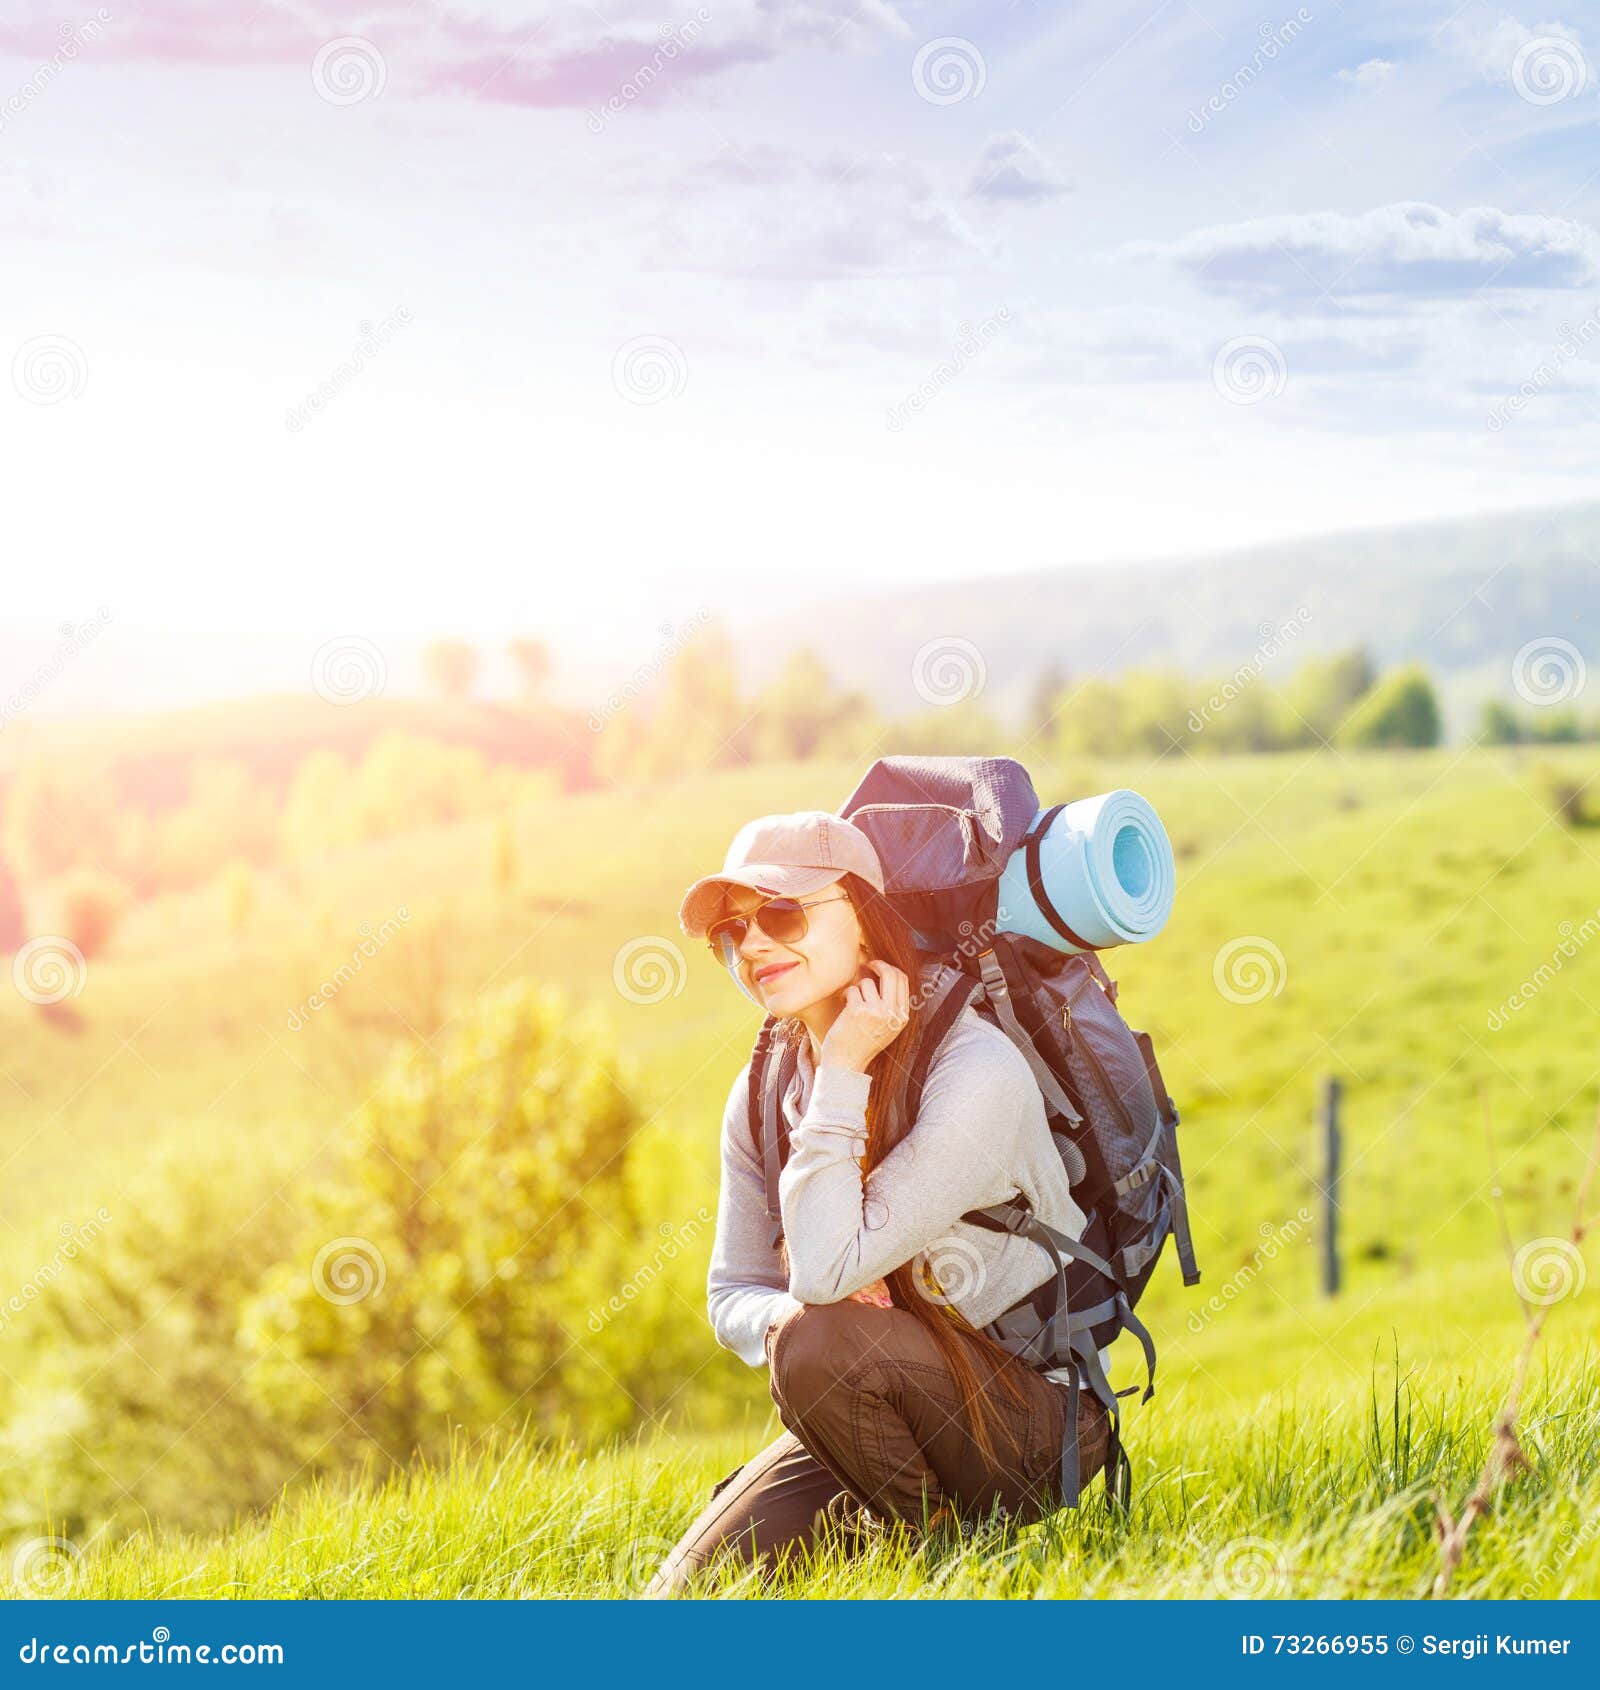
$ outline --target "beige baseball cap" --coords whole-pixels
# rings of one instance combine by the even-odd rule
[[[735,886],[775,895],[806,896],[834,883],[845,873],[854,873],[881,892],[884,878],[876,852],[866,835],[850,822],[828,812],[809,811],[760,817],[741,828],[728,849],[721,873],[697,880],[686,892],[679,911],[680,926],[689,938],[700,938],[723,913],[725,888]]]

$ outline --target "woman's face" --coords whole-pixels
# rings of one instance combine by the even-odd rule
[[[843,991],[857,980],[862,962],[862,935],[857,915],[841,884],[835,883],[799,900],[806,905],[807,932],[791,945],[777,942],[752,921],[739,948],[738,974],[743,983],[769,1013],[778,1016],[796,1016]],[[765,900],[760,893],[731,886],[725,891],[725,915],[751,915]]]

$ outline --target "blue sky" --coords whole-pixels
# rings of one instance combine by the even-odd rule
[[[843,586],[895,585],[1076,561],[1187,554],[1339,527],[1571,501],[1590,493],[1600,316],[1600,17],[1483,5],[951,4],[836,0],[542,4],[44,5],[14,0],[0,20],[0,212],[7,262],[0,302],[0,445],[14,481],[5,618],[42,627],[112,602],[125,624],[169,628],[546,630],[565,649],[632,648],[704,603],[805,602]]]

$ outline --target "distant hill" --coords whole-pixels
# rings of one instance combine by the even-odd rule
[[[663,576],[655,586],[682,602],[670,618],[621,602],[585,630],[532,629],[549,641],[555,665],[549,692],[571,714],[544,724],[567,745],[568,780],[581,783],[590,740],[581,722],[608,694],[664,663],[663,629],[684,625],[684,605],[701,603],[733,632],[744,685],[752,691],[771,679],[774,662],[799,645],[813,646],[841,683],[866,692],[888,714],[925,709],[913,681],[913,662],[930,641],[965,640],[979,652],[987,676],[982,700],[1003,717],[1019,707],[1048,665],[1076,676],[1154,666],[1217,679],[1252,661],[1277,628],[1303,621],[1261,666],[1269,678],[1288,674],[1306,654],[1362,644],[1383,664],[1420,658],[1436,673],[1455,727],[1472,718],[1486,695],[1509,693],[1511,659],[1525,642],[1552,635],[1568,639],[1600,667],[1600,502],[1331,534],[1232,551],[1017,572],[1003,558],[975,559],[971,579],[841,594],[837,561],[816,578],[760,593],[750,581]],[[291,740],[364,739],[379,725],[488,741],[492,756],[549,762],[552,749],[512,706],[519,684],[499,639],[469,634],[483,662],[475,704],[457,708],[428,701],[426,636],[381,632],[388,674],[386,695],[350,713],[327,708],[308,688],[315,638],[268,632],[195,635],[112,622],[91,648],[41,687],[60,639],[51,630],[26,636],[0,625],[0,777],[26,731],[77,716],[165,714],[153,736],[191,732],[183,707],[237,699],[239,717],[195,718],[202,736],[226,742],[244,719]],[[39,695],[19,712],[5,709],[13,692],[31,688]],[[1600,709],[1600,678],[1582,707]],[[762,608],[776,598],[784,604],[781,618]]]
[[[1600,666],[1600,504],[1350,532],[1187,559],[990,575],[903,594],[874,593],[834,600],[805,615],[803,641],[816,647],[834,671],[894,713],[921,707],[912,677],[917,653],[930,641],[965,640],[978,649],[986,671],[984,699],[1002,713],[1020,703],[1042,670],[1056,662],[1071,676],[1153,667],[1220,676],[1249,661],[1277,628],[1304,621],[1263,666],[1267,675],[1288,674],[1304,655],[1363,643],[1382,664],[1420,658],[1434,671],[1457,718],[1490,693],[1508,693],[1510,661],[1523,643],[1552,634],[1569,640]],[[744,660],[796,643],[795,617],[739,643]]]

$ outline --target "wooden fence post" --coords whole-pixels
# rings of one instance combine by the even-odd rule
[[[1336,1296],[1340,1291],[1341,1275],[1338,1239],[1339,1181],[1342,1135],[1339,1121],[1342,1086],[1336,1075],[1324,1078],[1318,1114],[1321,1160],[1318,1187],[1321,1199],[1320,1228],[1322,1289],[1325,1296]]]

